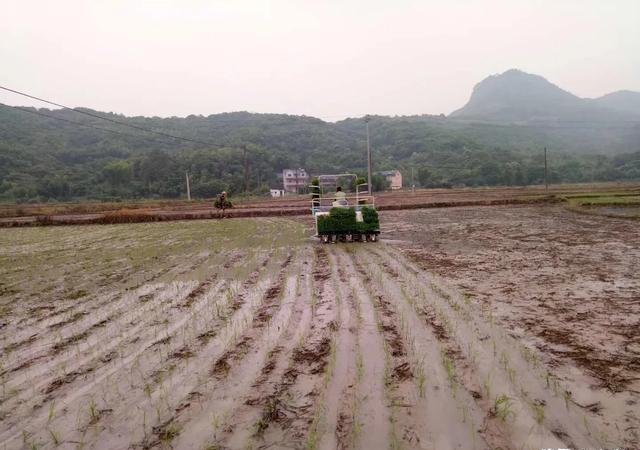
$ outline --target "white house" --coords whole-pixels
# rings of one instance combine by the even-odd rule
[[[270,195],[275,198],[278,197],[283,197],[285,193],[286,192],[282,189],[270,189]]]
[[[309,180],[310,178],[305,169],[300,168],[296,169],[284,169],[282,174],[284,191],[290,193],[298,193],[300,189],[306,188],[309,184]]]

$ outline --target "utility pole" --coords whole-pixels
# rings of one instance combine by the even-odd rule
[[[368,187],[368,195],[372,195],[372,169],[371,156],[370,143],[369,124],[370,118],[368,114],[364,119],[366,126],[367,148],[367,155],[368,177],[367,183]]]
[[[412,193],[415,193],[414,173],[414,168],[412,164],[411,171],[411,179],[412,189]]]
[[[548,148],[544,147],[544,173],[545,187],[545,191],[548,191],[548,181],[547,172],[548,168],[547,159],[547,149]]]
[[[246,194],[248,191],[248,171],[247,150],[247,146],[243,144],[243,156],[244,176],[244,193]]]
[[[190,186],[190,184],[188,172],[185,172],[186,182],[187,191],[188,201],[191,201]]]

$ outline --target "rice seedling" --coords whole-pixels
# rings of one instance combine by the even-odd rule
[[[147,419],[146,410],[143,409],[142,414],[143,414],[142,423],[142,428],[145,439],[147,438],[147,431],[146,433],[147,426],[147,422],[146,417]]]
[[[90,422],[93,423],[97,422],[99,416],[99,412],[97,408],[97,406],[94,400],[92,399],[91,399],[88,406],[89,412]]]
[[[484,381],[483,386],[485,391],[486,397],[490,398],[491,396],[491,382],[492,372],[489,372],[486,377]]]
[[[571,392],[567,390],[563,390],[563,393],[562,393],[564,401],[565,401],[565,405],[568,410],[569,407],[569,402],[571,399]]]
[[[388,344],[385,340],[383,343],[383,348],[385,356],[384,377],[384,386],[387,387],[391,386],[393,381],[392,374],[392,368],[391,357]]]
[[[583,415],[583,423],[585,427],[585,429],[588,435],[591,436],[591,434],[590,427],[589,427],[586,415]]]
[[[317,449],[319,437],[320,437],[320,430],[323,416],[323,409],[321,405],[317,406],[307,437],[306,444],[306,448],[309,450],[313,450]]]
[[[30,439],[30,433],[26,430],[22,430],[22,432],[21,434],[23,446],[27,447],[28,443]]]
[[[515,413],[513,410],[513,403],[510,397],[504,394],[502,394],[495,399],[494,405],[492,409],[492,414],[499,419],[504,422],[510,417],[514,417]]]
[[[505,371],[509,368],[509,359],[506,353],[503,351],[500,356],[500,362],[502,365]]]
[[[55,400],[54,400],[50,403],[49,408],[47,422],[48,423],[50,423],[55,417]]]
[[[330,343],[330,353],[329,362],[327,365],[324,376],[324,382],[325,386],[327,386],[333,374],[335,367],[337,355],[337,347],[336,338],[334,332],[334,336]]]
[[[544,421],[545,417],[545,402],[540,400],[533,401],[531,405],[534,413],[534,417],[536,421],[539,425],[542,425]]]
[[[172,422],[166,426],[161,432],[158,437],[161,442],[168,443],[177,437],[180,431],[180,427],[176,423]]]
[[[364,375],[364,367],[363,356],[359,347],[358,347],[356,355],[356,367],[357,379],[361,381]]]
[[[60,445],[61,441],[59,433],[54,430],[50,429],[48,429],[48,431],[53,442],[55,446],[56,446]]]
[[[267,421],[262,417],[256,421],[253,427],[254,429],[254,433],[256,436],[260,436],[264,434],[269,425]]]
[[[214,437],[215,438],[220,427],[222,422],[222,419],[219,414],[214,413],[211,417],[211,425],[213,429]]]
[[[401,439],[398,435],[396,428],[396,426],[394,426],[394,422],[393,418],[396,414],[396,407],[393,407],[391,412],[392,424],[390,428],[389,445],[389,450],[398,450],[402,449],[402,443]]]
[[[550,378],[551,376],[550,372],[547,371],[545,374],[546,388],[550,388]]]
[[[452,390],[452,395],[455,399],[457,391],[457,385],[455,373],[455,366],[453,361],[446,352],[447,351],[441,350],[441,360],[442,364],[446,371],[448,380]]]
[[[418,364],[416,368],[415,373],[419,394],[421,398],[425,398],[426,378],[423,360],[421,360]]]
[[[303,334],[301,334],[298,341],[297,346],[296,344],[296,349],[299,350],[303,348],[305,344],[305,335]]]

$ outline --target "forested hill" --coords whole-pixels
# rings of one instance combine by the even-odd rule
[[[594,99],[584,99],[564,90],[538,75],[529,74],[515,69],[511,69],[501,74],[489,76],[475,86],[469,101],[464,107],[452,113],[451,117],[463,118],[506,123],[533,124],[553,124],[566,126],[572,124],[591,127],[618,126],[640,122],[640,93],[629,91],[619,91]]]
[[[332,173],[346,171],[362,171],[365,166],[365,126],[362,118],[329,123],[312,117],[241,112],[181,118],[129,117],[88,110],[92,113],[142,127],[199,141],[187,142],[124,127],[70,111],[10,107],[0,104],[0,200],[11,201],[177,197],[185,195],[184,172],[190,173],[193,196],[210,197],[224,189],[234,194],[243,191],[261,193],[278,184],[276,174],[286,167],[303,167],[312,173]],[[543,146],[549,147],[552,180],[571,182],[640,179],[640,126],[627,124],[584,127],[573,124],[537,125],[506,125],[435,116],[387,117],[373,116],[370,125],[375,170],[398,168],[403,171],[405,183],[409,185],[412,166],[417,186],[528,184],[542,182]]]

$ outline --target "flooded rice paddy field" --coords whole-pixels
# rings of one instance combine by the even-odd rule
[[[614,271],[615,289],[630,300],[626,315],[614,304],[603,314],[594,298],[562,307],[591,314],[569,323],[557,310],[547,328],[561,336],[586,334],[582,329],[594,326],[595,340],[605,340],[602,355],[627,339],[626,353],[615,347],[616,356],[627,359],[611,369],[610,385],[600,383],[578,360],[544,347],[543,342],[559,346],[526,325],[519,288],[529,297],[541,295],[513,261],[511,304],[493,270],[437,265],[438,258],[456,260],[455,250],[477,258],[485,251],[505,252],[504,265],[511,259],[504,238],[491,245],[460,241],[490,230],[479,218],[447,216],[452,210],[388,213],[382,217],[389,241],[379,243],[322,245],[311,239],[307,224],[283,219],[241,219],[104,226],[58,227],[5,230],[0,236],[0,448],[95,448],[258,449],[262,448],[343,449],[454,449],[637,446],[637,380],[633,380],[637,331],[620,325],[603,338],[599,325],[607,317],[629,326],[637,317],[637,277]],[[536,296],[529,308],[548,310],[559,297],[544,289],[544,307]],[[600,259],[609,261],[622,244],[609,236]],[[559,292],[564,286],[549,268],[545,285]],[[568,274],[574,274],[575,259],[557,263]],[[638,258],[638,241],[628,242],[631,261]],[[595,282],[574,287],[584,293],[601,286]],[[477,208],[497,220],[491,208]],[[542,209],[522,208],[531,215]],[[548,251],[556,246],[537,242]],[[429,234],[443,236],[437,243]]]
[[[423,270],[439,275],[479,307],[518,341],[540,353],[543,363],[567,385],[572,403],[598,415],[613,428],[601,445],[638,448],[640,401],[640,244],[640,223],[636,221],[573,213],[560,206],[457,208],[387,213],[385,217],[386,236]]]

